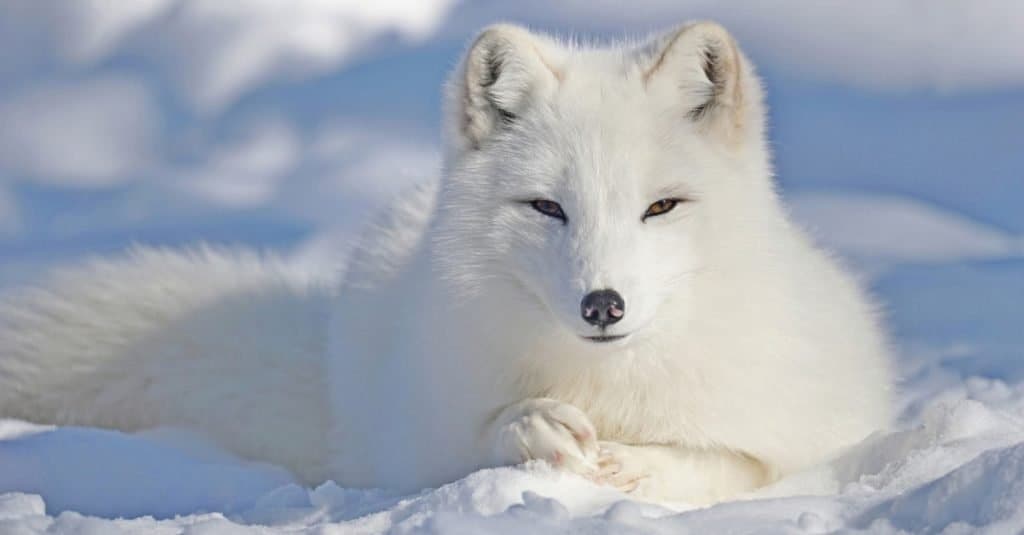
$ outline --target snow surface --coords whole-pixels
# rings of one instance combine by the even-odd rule
[[[405,497],[383,490],[348,490],[329,482],[311,490],[291,483],[281,470],[235,460],[188,442],[172,446],[170,440],[92,429],[32,427],[8,421],[1,428],[6,438],[0,444],[0,489],[13,491],[0,496],[0,533],[262,533],[285,532],[348,533],[507,533],[558,533],[570,530],[593,533],[824,533],[839,530],[875,533],[932,532],[967,533],[983,528],[991,533],[1020,533],[1024,522],[1024,388],[986,379],[971,379],[934,397],[942,401],[927,409],[919,421],[900,431],[873,436],[832,464],[790,477],[745,499],[704,509],[688,509],[682,504],[646,504],[540,464],[480,471],[449,485]]]

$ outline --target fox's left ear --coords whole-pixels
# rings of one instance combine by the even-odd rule
[[[501,130],[515,122],[524,111],[558,85],[558,75],[549,62],[556,49],[545,37],[534,34],[522,27],[506,24],[499,24],[484,29],[471,45],[458,69],[449,83],[446,105],[448,124],[448,134],[459,150],[476,149]]]
[[[758,128],[760,108],[760,87],[733,38],[722,26],[712,22],[698,22],[678,28],[654,39],[639,50],[640,61],[647,90],[664,94],[664,101],[671,103],[684,120],[690,120],[714,134],[724,136],[728,141],[737,142],[753,128]]]

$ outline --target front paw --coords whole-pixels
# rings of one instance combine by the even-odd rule
[[[495,421],[494,454],[498,465],[517,464],[534,459],[544,460],[554,466],[584,475],[591,476],[597,472],[598,444],[594,427],[587,416],[576,407],[553,399],[539,398],[527,400],[510,406],[501,412]]]
[[[599,443],[598,471],[590,478],[595,482],[602,485],[613,487],[625,493],[631,493],[638,490],[645,481],[650,478],[651,474],[641,455],[636,452],[634,447],[615,442],[603,441]]]

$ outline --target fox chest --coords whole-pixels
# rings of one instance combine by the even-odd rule
[[[702,446],[715,442],[712,420],[716,411],[711,398],[701,394],[707,390],[693,374],[675,373],[662,369],[647,369],[639,367],[631,369],[615,369],[602,373],[592,370],[549,383],[540,395],[553,398],[575,406],[588,415],[598,432],[599,438],[631,444],[663,443]]]

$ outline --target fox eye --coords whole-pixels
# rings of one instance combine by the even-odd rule
[[[642,221],[648,218],[665,214],[673,210],[679,203],[684,202],[684,199],[672,198],[667,198],[656,201],[649,206],[642,217]]]
[[[537,211],[547,216],[561,220],[563,223],[567,221],[567,217],[561,207],[558,203],[550,200],[538,199],[537,200],[529,201],[530,206]]]

